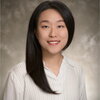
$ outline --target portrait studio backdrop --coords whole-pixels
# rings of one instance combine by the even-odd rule
[[[86,88],[88,100],[99,100],[99,89],[98,85],[99,81],[98,82],[99,77],[99,73],[100,57],[99,59],[100,54],[99,51],[100,47],[100,43],[99,24],[99,0],[60,0],[63,2],[70,8],[74,16],[76,24],[74,39],[71,45],[64,53],[67,56],[72,59],[77,63],[80,64],[78,65],[84,69],[84,70],[86,82]],[[2,0],[1,5],[1,10],[2,20],[0,20],[1,22],[1,32],[0,37],[1,41],[0,46],[0,80],[0,93],[1,97],[0,100],[1,100],[4,88],[5,80],[6,82],[7,73],[13,66],[19,63],[24,60],[25,60],[25,48],[26,38],[29,20],[34,8],[41,2],[45,0],[15,0],[17,1],[11,0]]]

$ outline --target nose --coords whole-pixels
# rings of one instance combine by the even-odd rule
[[[55,27],[52,27],[50,31],[49,37],[57,37],[57,31]]]

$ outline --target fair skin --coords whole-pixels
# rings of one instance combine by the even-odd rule
[[[43,56],[43,60],[44,60],[47,67],[57,76],[59,72],[60,67],[63,57],[61,54],[62,50],[65,46],[67,44],[68,36],[68,31],[64,21],[62,17],[59,13],[59,12],[53,9],[48,9],[44,11],[43,11],[40,15],[39,17],[37,31],[36,35],[42,48]]]

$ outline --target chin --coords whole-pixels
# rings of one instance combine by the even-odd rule
[[[61,53],[61,50],[57,51],[53,51],[55,50],[51,51],[48,51],[49,54],[54,55]]]
[[[43,52],[47,54],[55,55],[56,54],[60,54],[62,51],[63,47],[59,47],[61,48],[50,48],[46,49],[48,48],[43,49]]]

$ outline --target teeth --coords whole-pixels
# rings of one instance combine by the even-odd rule
[[[50,43],[60,43],[58,42],[47,42]]]

